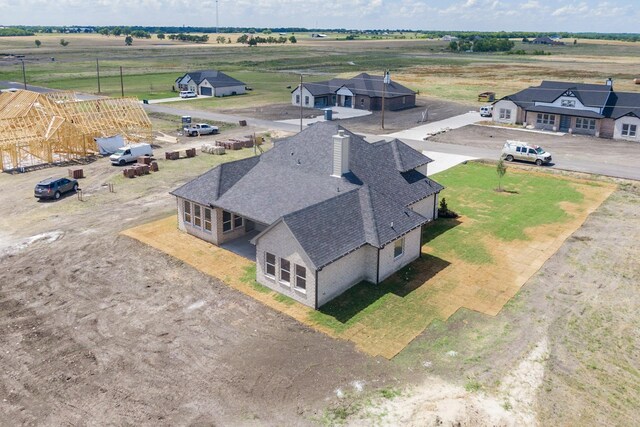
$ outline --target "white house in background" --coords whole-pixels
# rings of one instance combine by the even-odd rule
[[[238,239],[250,240],[255,247],[256,279],[259,283],[313,308],[318,308],[361,281],[377,284],[421,255],[422,227],[437,217],[438,194],[444,187],[427,177],[427,164],[432,160],[398,140],[371,144],[360,137],[330,122],[316,124],[289,138],[277,142],[272,149],[259,156],[222,164],[171,192],[177,199],[179,229],[217,245]]]
[[[605,84],[590,84],[552,81],[543,81],[540,86],[531,87],[496,101],[493,110],[493,120],[500,123],[533,125],[536,129],[591,135],[604,138],[623,139],[640,142],[640,93],[622,92],[614,91],[612,79],[608,79]]]
[[[246,87],[245,83],[231,77],[226,74],[216,70],[201,70],[187,73],[175,80],[178,91],[192,91],[203,96],[213,96],[220,97],[238,95],[246,93]]]

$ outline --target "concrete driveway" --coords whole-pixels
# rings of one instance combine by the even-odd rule
[[[428,171],[427,175],[430,176],[439,172],[446,170],[466,161],[477,159],[477,157],[475,157],[457,154],[451,154],[442,152],[428,151],[424,150],[422,153],[434,161],[428,164]]]
[[[313,123],[325,121],[324,116],[324,111],[330,109],[333,111],[332,116],[333,120],[349,119],[371,115],[371,111],[352,108],[340,107],[335,107],[335,106],[317,110],[319,115],[313,118],[303,119],[303,125],[306,126]],[[288,124],[299,125],[300,121],[299,119],[287,119],[285,120],[280,120],[277,122]]]
[[[386,136],[402,139],[423,140],[432,135],[451,129],[455,129],[479,122],[480,121],[484,120],[477,111],[471,111],[461,115],[415,127],[407,130],[393,133]]]
[[[211,98],[209,97],[200,97],[184,98],[177,96],[179,97],[164,98],[158,99],[148,100],[148,104],[157,104],[173,102],[180,101],[184,101],[195,100],[205,98]]]

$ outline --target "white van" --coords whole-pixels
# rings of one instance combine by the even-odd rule
[[[153,154],[151,145],[146,143],[139,143],[126,146],[119,148],[115,153],[110,156],[110,160],[113,165],[118,165],[122,166],[128,163],[135,162],[138,157],[147,155],[152,156]]]
[[[183,98],[192,98],[197,97],[197,94],[193,91],[181,91],[180,93],[180,97]]]
[[[482,107],[479,110],[481,117],[490,117],[492,116],[493,106],[491,105],[487,105]]]

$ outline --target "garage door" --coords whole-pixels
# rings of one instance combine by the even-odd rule
[[[213,95],[212,90],[212,88],[208,87],[200,87],[201,95],[207,96],[211,96]]]

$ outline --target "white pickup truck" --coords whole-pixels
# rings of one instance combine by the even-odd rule
[[[189,136],[195,136],[211,134],[217,134],[219,130],[218,127],[203,123],[193,124],[183,128],[184,133]]]

